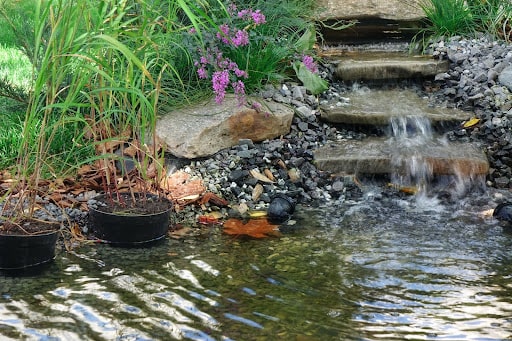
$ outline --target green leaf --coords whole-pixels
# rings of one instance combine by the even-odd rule
[[[297,41],[295,44],[295,47],[298,52],[304,52],[308,51],[312,49],[316,41],[316,32],[315,28],[312,24],[302,35]]]
[[[328,89],[328,83],[318,75],[312,72],[301,62],[295,62],[293,65],[296,75],[306,88],[308,90],[315,95],[319,94]]]

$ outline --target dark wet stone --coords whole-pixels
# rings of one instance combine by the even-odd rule
[[[499,220],[509,222],[507,223],[512,223],[512,203],[511,203],[505,202],[507,203],[502,203],[500,204],[494,209],[493,214],[494,217]]]
[[[271,201],[267,211],[267,216],[270,222],[275,223],[281,223],[285,222],[290,219],[291,215],[294,213],[296,204],[295,200],[288,196],[284,194],[277,194]]]
[[[243,181],[243,179],[249,175],[249,172],[247,170],[235,169],[229,174],[228,179],[231,181],[238,183]]]

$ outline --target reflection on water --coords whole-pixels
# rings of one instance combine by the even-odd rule
[[[481,219],[468,208],[450,207],[435,212],[416,209],[413,202],[395,202],[391,205],[372,201],[316,210],[303,208],[296,216],[297,222],[284,237],[261,240],[241,240],[221,235],[217,226],[194,239],[168,240],[151,248],[125,249],[101,245],[84,247],[72,253],[61,252],[41,276],[0,277],[0,340],[59,340],[314,340],[503,340],[512,338],[512,235],[493,221]]]

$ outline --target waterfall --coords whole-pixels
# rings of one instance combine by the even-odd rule
[[[462,163],[454,157],[450,163],[450,175],[437,175],[434,178],[435,158],[441,154],[450,160],[452,151],[446,138],[442,136],[434,136],[431,121],[427,117],[415,115],[402,115],[390,117],[390,136],[387,143],[391,156],[391,162],[394,169],[390,176],[392,184],[400,188],[409,188],[415,193],[417,198],[424,198],[428,196],[437,196],[440,192],[447,193],[453,197],[461,197],[466,194],[467,190],[476,184],[484,188],[484,178],[476,175]]]

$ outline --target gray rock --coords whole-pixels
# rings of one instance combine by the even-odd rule
[[[284,96],[280,93],[274,93],[272,97],[272,98],[275,102],[289,104],[291,103],[291,98],[289,97]]]
[[[292,87],[292,96],[293,100],[300,101],[304,101],[304,97],[305,91],[303,93],[302,88],[296,85]]]
[[[498,79],[501,84],[505,86],[511,91],[512,91],[512,66],[507,66],[509,67],[504,68],[502,72],[499,74]]]
[[[307,117],[313,114],[313,113],[312,109],[309,106],[303,105],[299,107],[298,107],[295,109],[300,116],[303,117]]]
[[[452,54],[448,53],[448,56],[451,61],[456,64],[461,64],[465,61],[467,60],[467,54],[457,52]]]

